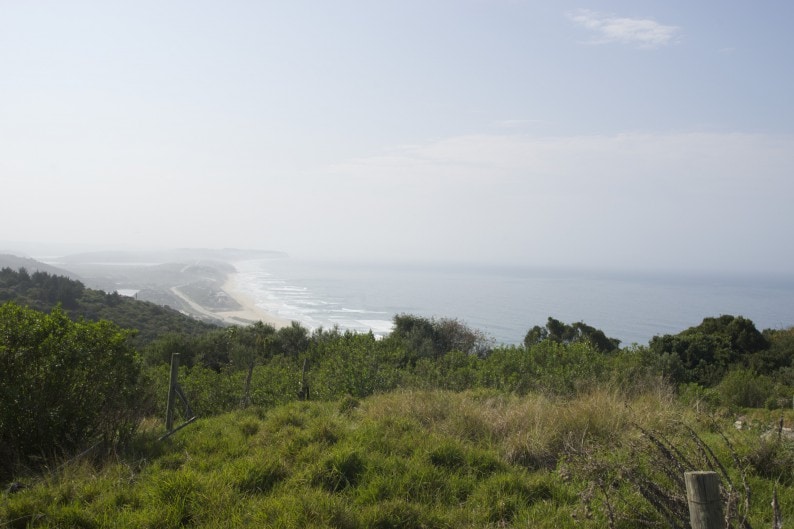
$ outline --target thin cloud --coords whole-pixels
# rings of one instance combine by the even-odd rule
[[[567,13],[568,18],[577,25],[593,32],[598,36],[591,43],[602,44],[615,42],[635,46],[642,49],[654,49],[673,44],[679,40],[681,33],[681,27],[675,26],[663,25],[651,19],[632,18],[607,15],[586,9],[581,9]]]
[[[545,120],[525,119],[508,119],[497,121],[492,123],[492,126],[502,129],[518,129],[526,126],[540,124],[545,123]]]
[[[506,260],[527,263],[542,253],[562,262],[593,263],[643,267],[682,267],[790,270],[794,261],[794,251],[778,242],[786,239],[793,217],[788,199],[794,192],[794,137],[756,134],[683,132],[662,134],[638,133],[587,136],[537,137],[526,134],[484,134],[452,137],[418,145],[402,147],[379,156],[354,159],[311,176],[311,195],[278,193],[286,211],[279,226],[305,226],[308,218],[322,219],[317,243],[380,255],[397,250],[404,256],[471,259],[497,254]]]
[[[628,133],[611,136],[536,137],[525,134],[487,134],[452,137],[420,145],[404,146],[382,156],[355,159],[332,167],[330,172],[338,179],[356,178],[356,182],[379,180],[404,184],[413,181],[422,187],[436,181],[447,183],[450,179],[461,185],[482,183],[489,186],[514,181],[533,182],[526,192],[544,191],[565,194],[578,190],[587,195],[620,193],[638,199],[651,193],[683,193],[704,196],[725,195],[733,198],[761,196],[771,200],[784,189],[794,192],[789,176],[794,168],[794,137],[756,134],[687,132],[662,134]],[[752,175],[753,186],[749,185],[748,175]]]

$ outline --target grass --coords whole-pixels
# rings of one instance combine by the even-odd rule
[[[609,527],[609,509],[616,527],[635,527],[637,515],[657,523],[660,518],[640,494],[620,478],[620,473],[654,465],[653,449],[640,429],[657,433],[696,456],[675,424],[688,423],[728,467],[737,484],[740,472],[720,433],[720,424],[749,470],[748,479],[755,493],[749,517],[754,526],[769,526],[773,475],[792,470],[775,455],[791,453],[788,447],[759,445],[756,432],[731,431],[730,422],[701,421],[662,388],[629,398],[618,393],[598,389],[567,400],[534,394],[521,397],[491,392],[400,391],[358,400],[347,398],[337,402],[296,402],[268,410],[251,409],[200,420],[163,442],[155,441],[163,426],[154,420],[147,423],[127,453],[98,466],[77,460],[45,476],[19,476],[29,487],[17,493],[0,495],[0,527],[188,527],[357,528]],[[794,519],[794,484],[782,481],[777,492],[785,521]]]

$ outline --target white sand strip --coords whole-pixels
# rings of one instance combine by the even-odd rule
[[[287,320],[274,315],[257,306],[252,298],[243,291],[240,290],[236,273],[230,273],[221,288],[228,295],[236,301],[242,308],[235,311],[221,311],[213,312],[215,317],[220,318],[229,323],[241,325],[253,323],[259,321],[272,325],[277,329],[289,326],[291,322]]]

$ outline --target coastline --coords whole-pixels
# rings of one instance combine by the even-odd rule
[[[112,292],[126,293],[131,297],[169,307],[201,320],[218,324],[246,326],[261,321],[278,329],[292,325],[290,320],[276,315],[256,305],[256,301],[242,286],[239,280],[240,273],[234,263],[247,259],[262,258],[258,255],[248,255],[244,252],[227,250],[225,254],[217,255],[209,250],[175,251],[175,255],[154,255],[146,260],[135,254],[109,255],[101,254],[90,258],[78,256],[72,261],[61,258],[58,264],[63,267],[63,274],[78,277],[90,288]],[[24,262],[26,267],[33,269],[28,263]],[[179,260],[169,260],[172,256]]]
[[[254,301],[247,293],[240,289],[237,277],[238,273],[236,270],[227,274],[223,283],[220,289],[240,305],[240,309],[228,311],[213,311],[215,316],[230,324],[245,325],[261,321],[266,324],[272,325],[277,329],[287,327],[292,323],[288,320],[274,315],[257,306]]]

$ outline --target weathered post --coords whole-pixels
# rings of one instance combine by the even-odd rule
[[[307,359],[304,359],[302,371],[302,375],[299,388],[298,396],[300,401],[309,400],[309,386],[306,381]]]
[[[717,529],[723,527],[724,522],[719,487],[719,478],[716,472],[703,471],[685,472],[684,476],[685,480],[690,517],[691,529]]]
[[[174,405],[177,394],[177,384],[180,353],[172,353],[168,398],[167,402],[166,421],[165,427],[167,432],[171,432],[173,428]]]

